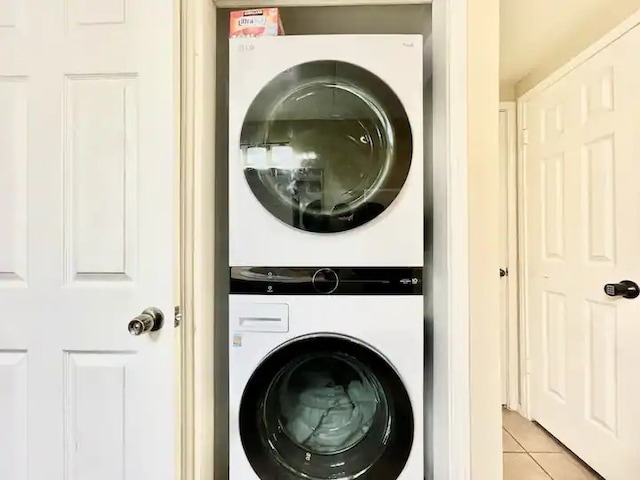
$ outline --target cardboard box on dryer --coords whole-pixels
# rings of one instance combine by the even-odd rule
[[[240,37],[273,36],[284,35],[283,27],[279,10],[278,8],[263,8],[250,10],[232,11],[230,14],[230,25],[229,38]]]

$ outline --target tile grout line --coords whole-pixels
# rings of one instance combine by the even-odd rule
[[[541,463],[537,461],[533,454],[554,455],[565,456],[576,462],[578,466],[584,469],[596,479],[599,480],[606,480],[582,460],[551,434],[543,427],[534,421],[527,421],[530,423],[536,424],[542,431],[560,447],[560,451],[537,451],[533,452],[527,449],[509,430],[505,425],[504,420],[504,413],[503,415],[503,423],[502,427],[504,432],[515,441],[516,444],[522,448],[522,452],[503,452],[503,454],[508,453],[526,453],[540,469],[552,480],[556,480],[545,468]]]
[[[517,439],[514,435],[512,435],[503,425],[503,430],[522,448],[523,452],[502,452],[505,453],[523,453],[530,457],[532,460],[551,480],[555,480],[551,475],[533,456],[530,451],[525,448]],[[539,453],[538,451],[534,453]]]
[[[514,435],[512,435],[503,425],[503,430],[514,440],[517,445],[521,447],[523,452],[526,453],[528,453],[525,447],[516,439]],[[521,453],[519,452],[513,452],[514,453]],[[507,453],[511,453],[511,452],[507,452]]]
[[[530,451],[526,451],[526,454],[532,459],[535,464],[539,466],[542,471],[552,480],[557,480],[552,477],[552,476],[533,456]],[[533,452],[536,453],[545,453],[543,452]],[[551,453],[556,453],[554,452],[548,452]]]

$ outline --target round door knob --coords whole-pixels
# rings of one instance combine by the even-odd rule
[[[154,307],[151,307],[146,309],[139,315],[130,321],[128,325],[128,330],[131,335],[138,336],[145,333],[159,330],[163,326],[164,318],[162,311]]]

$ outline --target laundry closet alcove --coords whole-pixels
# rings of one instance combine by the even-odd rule
[[[469,326],[469,291],[467,139],[467,15],[465,3],[454,0],[436,0],[432,2],[360,1],[312,1],[292,0],[252,2],[220,0],[214,4],[204,0],[190,0],[183,11],[183,50],[182,81],[184,170],[182,207],[183,227],[183,301],[185,318],[192,318],[183,355],[182,401],[186,411],[181,428],[183,439],[183,478],[224,480],[228,467],[227,458],[228,402],[225,358],[228,353],[227,311],[228,273],[227,244],[227,115],[228,15],[231,10],[274,6],[280,7],[286,34],[378,34],[383,33],[422,34],[425,42],[424,110],[425,194],[423,199],[426,215],[425,287],[427,336],[425,415],[427,455],[427,478],[460,480],[471,479],[471,418]],[[389,69],[401,69],[402,65],[389,64]]]

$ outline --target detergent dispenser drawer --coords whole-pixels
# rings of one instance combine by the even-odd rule
[[[262,332],[285,333],[289,331],[289,308],[287,304],[267,303],[244,303],[230,306],[231,328],[237,332]]]

